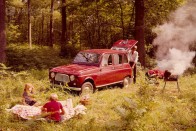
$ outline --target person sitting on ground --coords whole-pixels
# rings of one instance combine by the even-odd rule
[[[34,86],[30,83],[26,83],[25,86],[23,94],[23,100],[22,101],[24,105],[28,105],[32,106],[37,104],[37,101],[35,99],[34,90]]]
[[[50,101],[45,104],[42,108],[42,111],[48,113],[47,117],[46,118],[47,120],[52,121],[59,122],[63,120],[62,114],[63,116],[65,113],[65,112],[61,103],[57,101],[58,99],[58,98],[57,94],[51,94],[50,97]]]

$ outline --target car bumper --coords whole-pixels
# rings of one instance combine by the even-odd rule
[[[65,89],[77,91],[81,91],[81,88],[74,87],[70,87],[56,84],[51,84],[51,87],[55,87]]]

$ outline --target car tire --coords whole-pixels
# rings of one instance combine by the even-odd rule
[[[94,89],[92,83],[88,82],[87,82],[83,83],[83,84],[81,88],[81,92],[80,95],[83,95],[90,94],[94,93]]]
[[[129,78],[128,76],[124,78],[123,81],[123,88],[128,88],[131,83],[130,76]]]

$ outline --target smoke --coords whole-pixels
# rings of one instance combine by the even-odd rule
[[[196,40],[196,13],[193,12],[196,12],[196,0],[191,0],[183,6],[179,8],[174,12],[171,14],[168,22],[155,28],[155,30],[154,30],[157,34],[157,36],[153,42],[153,45],[157,45],[158,47],[156,54],[158,68],[164,70],[168,69],[173,74],[181,75],[187,68],[191,67],[191,63],[195,55],[195,51],[190,51],[190,46],[193,45],[195,46]]]

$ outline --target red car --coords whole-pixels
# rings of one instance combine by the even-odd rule
[[[58,87],[58,86],[67,88],[71,90],[79,91],[82,93],[90,92],[92,93],[93,92],[100,87],[102,87],[119,83],[122,83],[126,88],[130,83],[130,79],[132,76],[132,70],[128,62],[127,55],[127,50],[134,46],[137,42],[138,41],[130,40],[130,42],[126,41],[128,40],[121,40],[117,42],[119,44],[115,43],[112,49],[92,49],[80,51],[76,56],[73,61],[71,65],[65,65],[53,68],[49,71],[49,76],[50,82],[53,87]],[[128,46],[129,43],[129,48]]]

